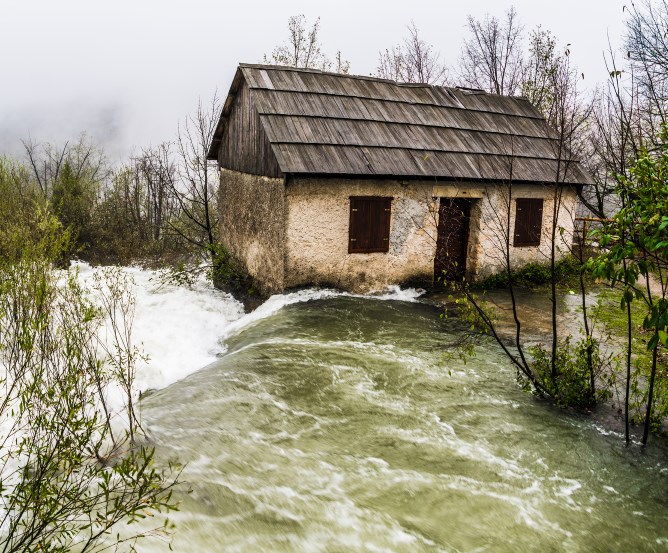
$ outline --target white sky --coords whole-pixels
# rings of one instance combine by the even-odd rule
[[[539,25],[553,32],[562,46],[570,43],[572,61],[585,76],[586,87],[593,88],[607,77],[602,55],[610,40],[614,47],[620,47],[624,30],[622,6],[631,0],[383,0],[294,1],[248,0],[240,2],[205,0],[0,0],[0,153],[20,153],[20,139],[30,136],[38,140],[63,141],[84,131],[105,146],[112,161],[119,161],[134,148],[172,139],[179,120],[194,109],[200,97],[206,101],[216,89],[225,97],[238,62],[256,63],[287,38],[287,20],[290,15],[304,14],[309,24],[321,16],[321,42],[330,57],[339,49],[351,63],[351,74],[374,74],[379,50],[391,47],[406,35],[406,25],[413,19],[423,39],[432,44],[448,65],[455,65],[460,52],[468,13],[478,18],[488,13],[501,18],[510,5],[514,5],[527,31]]]

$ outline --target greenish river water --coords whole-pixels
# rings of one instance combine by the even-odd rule
[[[182,476],[193,492],[179,495],[181,510],[170,517],[177,525],[173,546],[175,551],[275,552],[379,552],[668,551],[668,455],[658,440],[645,455],[636,447],[626,450],[622,437],[600,427],[593,419],[557,410],[518,389],[514,371],[494,344],[481,338],[475,358],[466,363],[445,360],[443,353],[460,330],[453,321],[440,319],[437,309],[422,303],[339,296],[289,305],[226,339],[227,351],[213,364],[143,400],[143,420],[157,448],[158,459],[173,458],[187,464]],[[165,550],[159,543],[140,543],[140,551]]]

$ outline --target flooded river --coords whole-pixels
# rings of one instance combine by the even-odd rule
[[[624,448],[623,438],[598,426],[592,419],[559,411],[519,390],[514,372],[495,345],[480,339],[476,357],[466,363],[444,359],[444,351],[461,330],[454,321],[440,319],[438,310],[399,292],[381,299],[308,291],[277,298],[252,315],[245,315],[222,296],[216,298],[224,324],[213,333],[219,337],[192,357],[206,353],[216,361],[178,381],[176,368],[167,369],[173,382],[142,400],[143,420],[162,460],[173,458],[187,465],[182,476],[193,492],[179,495],[180,511],[171,516],[177,526],[173,544],[174,551],[275,552],[379,552],[668,551],[668,456],[659,442],[646,454]],[[199,334],[211,331],[215,314],[204,325],[194,314],[179,321],[200,348]],[[158,290],[137,303],[154,301],[154,318],[168,296]],[[140,542],[139,551],[164,551],[163,543]],[[157,352],[158,361],[170,365],[170,354]],[[184,364],[189,357],[182,352],[175,356]]]

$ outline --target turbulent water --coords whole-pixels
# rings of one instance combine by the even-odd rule
[[[181,510],[171,517],[176,523],[174,551],[396,552],[443,551],[668,551],[668,465],[665,448],[656,443],[646,455],[623,447],[623,438],[599,427],[590,419],[555,410],[518,389],[512,369],[494,345],[481,340],[475,358],[466,364],[443,357],[453,339],[462,331],[452,320],[442,320],[434,308],[415,300],[416,293],[395,291],[381,298],[357,297],[324,291],[307,291],[275,297],[251,315],[242,315],[241,307],[227,296],[204,287],[193,290],[154,287],[144,272],[137,271],[137,332],[153,360],[140,377],[144,388],[163,388],[142,400],[143,419],[161,460],[174,459],[187,464],[182,476],[193,492],[180,494]],[[164,550],[164,543],[147,541],[140,544],[140,551]]]

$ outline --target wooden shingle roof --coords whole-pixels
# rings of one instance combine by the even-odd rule
[[[345,75],[289,67],[241,64],[222,114],[209,155],[214,160],[226,127],[226,120],[232,108],[233,90],[243,78],[251,91],[252,102],[282,173],[289,174],[371,176],[389,176],[409,178],[437,178],[450,180],[505,181],[510,179],[519,182],[554,183],[557,177],[558,142],[555,134],[535,108],[525,98],[494,95],[478,91],[427,85],[403,84],[376,78]],[[590,184],[590,178],[568,151],[563,151],[559,181],[574,184]]]

